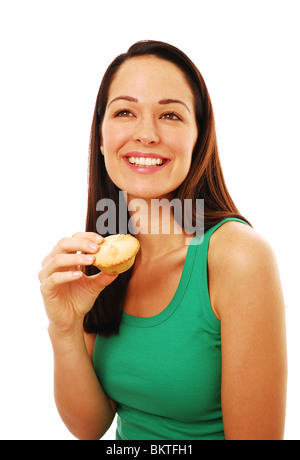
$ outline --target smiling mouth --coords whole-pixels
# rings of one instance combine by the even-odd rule
[[[156,168],[161,166],[166,163],[167,160],[162,158],[144,157],[139,157],[129,156],[131,157],[126,157],[127,161],[132,165],[136,166],[152,168]]]

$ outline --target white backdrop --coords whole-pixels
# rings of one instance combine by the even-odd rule
[[[87,160],[89,133],[97,91],[104,71],[115,56],[127,50],[130,45],[141,39],[158,39],[178,46],[192,58],[202,73],[209,89],[214,108],[221,159],[228,187],[241,212],[273,246],[279,263],[287,308],[289,374],[286,439],[300,439],[300,425],[298,416],[300,408],[299,335],[299,204],[299,117],[300,93],[298,0],[190,0],[186,2],[153,0],[149,2],[116,0],[104,2],[100,0],[11,0],[0,3],[1,83],[0,87],[1,211],[1,295],[0,349],[1,355],[0,403],[0,439],[74,439],[64,426],[57,414],[53,398],[52,353],[37,275],[43,258],[60,238],[84,229],[87,191]],[[104,439],[114,439],[114,425]]]

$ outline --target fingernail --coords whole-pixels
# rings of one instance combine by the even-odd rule
[[[84,258],[84,260],[88,262],[92,262],[93,261],[95,257],[92,255],[85,255]]]
[[[91,249],[93,251],[95,251],[99,249],[99,245],[92,243],[91,242],[88,246],[90,250]]]
[[[103,239],[103,237],[99,235],[95,235],[95,236],[94,240],[98,243],[101,243]]]

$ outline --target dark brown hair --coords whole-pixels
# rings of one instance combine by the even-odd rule
[[[127,60],[140,56],[152,55],[176,64],[184,73],[194,95],[195,112],[198,131],[198,138],[193,152],[190,170],[185,180],[174,193],[175,197],[181,200],[188,199],[192,200],[193,226],[196,221],[196,208],[195,204],[197,199],[204,199],[204,225],[206,230],[227,217],[237,217],[249,223],[246,219],[240,215],[227,189],[224,179],[219,158],[217,144],[214,118],[212,106],[208,91],[202,75],[194,64],[184,53],[174,46],[159,41],[141,41],[130,47],[127,53],[122,54],[113,61],[105,72],[97,97],[90,136],[89,179],[86,231],[96,232],[96,221],[100,214],[96,210],[97,201],[104,198],[110,198],[115,202],[117,210],[116,217],[116,230],[118,234],[121,224],[123,229],[125,224],[118,221],[119,188],[111,181],[106,171],[103,156],[100,152],[101,132],[101,126],[106,108],[110,86],[120,67]],[[131,275],[132,269],[120,275],[111,285],[104,289],[98,297],[92,309],[85,317],[84,326],[86,332],[94,332],[107,336],[118,333],[120,324],[127,285]],[[89,275],[99,271],[94,267],[87,267],[85,272]],[[130,217],[127,213],[127,222]]]

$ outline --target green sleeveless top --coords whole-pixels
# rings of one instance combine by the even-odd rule
[[[209,240],[213,232],[224,223],[231,220],[246,222],[230,217],[208,230],[200,241],[194,238],[189,245],[184,266],[178,287],[171,301],[163,311],[155,316],[146,318],[136,317],[123,313],[119,335],[107,338],[97,335],[95,343],[93,360],[95,372],[106,394],[118,404],[116,440],[225,440],[222,418],[221,397],[221,331],[220,322],[213,313],[210,303],[207,280],[207,255]]]

